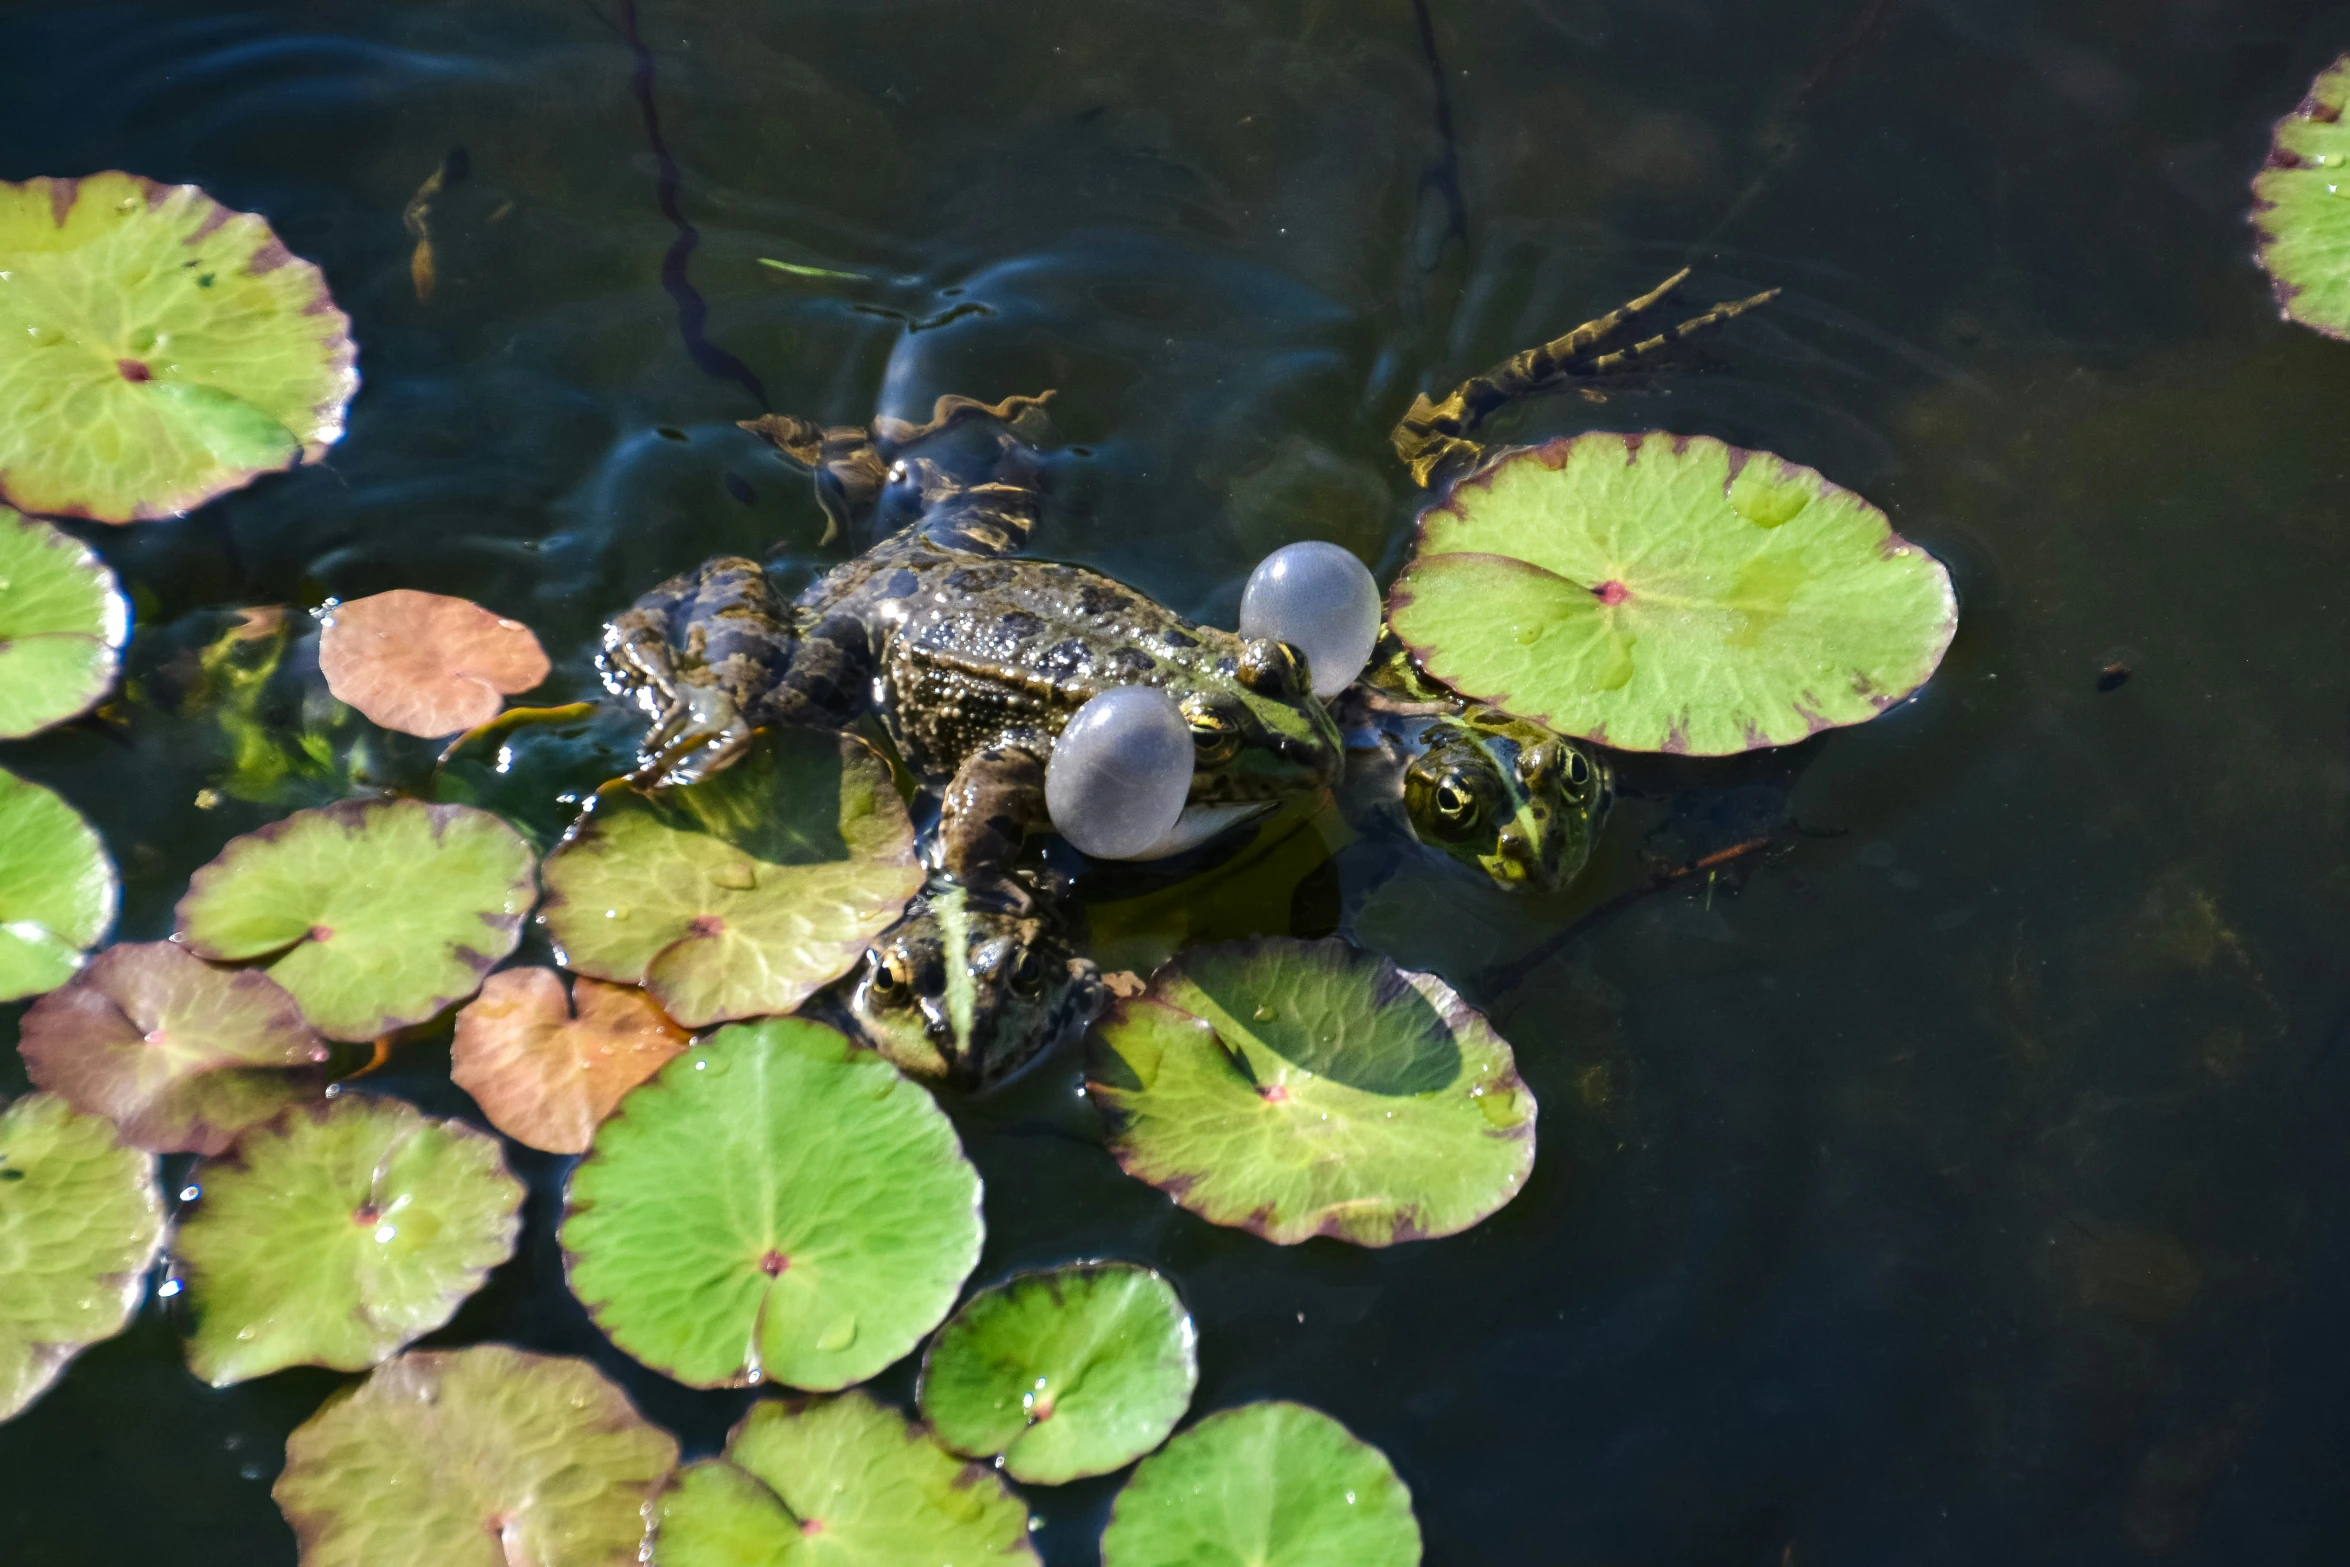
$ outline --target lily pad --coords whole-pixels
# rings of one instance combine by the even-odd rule
[[[1931,555],[1892,532],[1882,512],[1811,470],[1710,438],[1594,432],[1507,454],[1470,477],[1421,519],[1417,552],[1389,591],[1390,624],[1429,674],[1467,695],[1573,735],[1627,750],[1717,755],[1792,743],[1827,728],[1867,721],[1910,694],[1934,672],[1956,629],[1958,608],[1947,572]]]
[[[572,1176],[561,1234],[571,1287],[619,1347],[641,1361],[693,1387],[744,1386],[770,1380],[831,1391],[864,1380],[905,1354],[946,1314],[977,1259],[983,1235],[979,1179],[936,1101],[893,1067],[824,1026],[796,1018],[726,1027],[626,1096]]]
[[[594,977],[646,987],[675,1020],[693,1029],[732,1019],[787,1013],[852,967],[875,936],[894,922],[922,881],[911,822],[881,760],[857,739],[783,729],[762,737],[737,763],[703,782],[650,796],[627,790],[606,797],[575,837],[548,856],[544,915],[567,966]]]
[[[194,186],[170,186],[118,171],[82,178],[0,183],[0,275],[5,277],[11,330],[0,334],[0,498],[30,512],[122,523],[178,515],[268,472],[319,459],[343,433],[345,409],[359,382],[348,318],[335,307],[319,268],[293,257],[260,217],[230,211]]]
[[[979,1458],[1001,1456],[1004,1472],[1025,1483],[1053,1484],[1114,1471],[1164,1442],[1187,1408],[1197,1381],[1196,1331],[1172,1285],[1147,1267],[1115,1262],[1080,1264],[1023,1276],[973,1296],[942,1328],[924,1355],[919,1407],[949,1449]]]
[[[588,1362],[491,1344],[450,1351],[417,1351],[397,1357],[292,1431],[273,1494],[298,1538],[302,1567],[634,1567],[645,1531],[644,1507],[676,1465],[677,1444],[639,1415],[622,1392]]]
[[[50,791],[0,769],[0,1001],[47,991],[73,977],[85,953],[113,924],[120,888],[116,873],[97,834],[70,806]]]
[[[768,1400],[755,1405],[731,1435],[724,1458],[687,1465],[656,1504],[651,1567],[980,1567],[988,1563],[1036,1563],[1026,1509],[994,1473],[951,1456],[922,1428],[859,1392],[809,1401]]]
[[[152,1156],[121,1145],[108,1121],[78,1113],[56,1095],[31,1094],[0,1111],[0,1282],[0,1421],[15,1416],[47,1389],[79,1350],[121,1332],[137,1308],[164,1232],[163,1205]]]
[[[1455,1233],[1481,1220],[1514,1197],[1534,1164],[1536,1106],[1505,1042],[1443,982],[1334,940],[1267,939],[1189,949],[1154,974],[1144,995],[1120,1002],[1088,1046],[1088,1093],[1104,1118],[1110,1150],[1124,1169],[1213,1223],[1247,1228],[1283,1245],[1323,1234],[1370,1247]]]
[[[128,1145],[160,1152],[222,1153],[243,1131],[323,1092],[328,1051],[287,992],[258,970],[224,971],[205,963],[173,942],[109,947],[70,983],[36,1001],[22,1021],[20,1049],[35,1085],[59,1094],[80,1110],[112,1120]]]
[[[550,663],[531,629],[462,598],[402,589],[337,604],[323,616],[318,648],[319,668],[331,693],[381,727],[421,737],[438,737],[486,724],[500,712],[504,696],[531,690],[547,678]]]
[[[501,1131],[533,1147],[560,1153],[585,1153],[600,1123],[625,1094],[685,1048],[691,1038],[643,991],[580,977],[566,996],[562,975],[548,968],[520,968],[494,973],[456,1019],[451,1075]]]
[[[1192,1567],[1201,1563],[1248,1563],[1252,1567],[1414,1567],[1421,1559],[1421,1538],[1408,1491],[1384,1456],[1325,1414],[1293,1403],[1267,1401],[1212,1414],[1142,1463],[1116,1499],[1101,1544],[1102,1567]]]
[[[485,973],[514,949],[534,894],[532,853],[521,837],[496,816],[470,807],[385,799],[304,810],[234,841],[195,875],[177,910],[177,937],[203,957],[226,962],[265,960],[269,975],[294,995],[306,1016],[331,1040],[365,1040],[426,1019],[477,991]]]
[[[496,1139],[457,1122],[429,1119],[402,1101],[346,1093],[320,1106],[299,1109],[242,1137],[226,1160],[199,1167],[201,1198],[181,1224],[175,1248],[197,1322],[187,1350],[192,1370],[216,1387],[297,1364],[358,1371],[378,1363],[412,1340],[444,1324],[514,1247],[524,1189],[507,1171]]]
[[[113,684],[129,628],[128,610],[113,573],[84,545],[58,529],[0,506],[0,739],[26,736],[89,711]]]
[[[2261,236],[2256,260],[2271,275],[2276,299],[2286,317],[2334,338],[2350,338],[2350,205],[2339,189],[2350,177],[2350,126],[2343,123],[2344,108],[2350,105],[2350,55],[2345,55],[2317,76],[2301,105],[2277,122],[2267,166],[2255,177],[2253,220]]]

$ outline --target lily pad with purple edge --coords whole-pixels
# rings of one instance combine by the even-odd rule
[[[1027,1510],[990,1469],[949,1455],[923,1428],[859,1392],[803,1401],[768,1400],[755,1405],[734,1430],[722,1457],[686,1465],[656,1503],[648,1560],[653,1567],[984,1567],[988,1564],[1036,1564]]]
[[[302,1567],[637,1567],[645,1528],[643,1509],[675,1466],[677,1443],[641,1417],[620,1389],[586,1361],[487,1344],[462,1349],[409,1352],[376,1369],[365,1381],[332,1399],[286,1438],[286,1462],[272,1492],[300,1543]]]
[[[0,334],[0,498],[28,512],[124,523],[178,515],[269,472],[320,459],[343,432],[345,409],[359,382],[347,315],[335,307],[319,268],[292,256],[263,219],[226,208],[201,190],[112,171],[81,178],[0,183],[0,279],[5,279],[10,328]]]
[[[1596,432],[1505,453],[1463,481],[1421,518],[1417,549],[1389,591],[1390,625],[1428,673],[1463,694],[1570,735],[1627,750],[1717,755],[1794,743],[1824,729],[1867,721],[1906,697],[1931,677],[1957,628],[1957,606],[1948,572],[1925,550],[1893,533],[1882,511],[1810,469],[1704,437]]]
[[[570,1287],[621,1350],[678,1381],[697,1387],[747,1386],[769,1381],[826,1392],[864,1380],[907,1353],[947,1314],[981,1250],[980,1180],[933,1097],[882,1059],[821,1024],[787,1017],[723,1028],[626,1095],[571,1176],[560,1234]]]
[[[57,528],[0,506],[0,738],[21,738],[92,709],[113,684],[129,628],[129,612],[114,575],[88,547]]]
[[[1123,1001],[1091,1037],[1086,1090],[1103,1117],[1109,1147],[1123,1168],[1212,1223],[1246,1228],[1284,1245],[1322,1234],[1369,1247],[1457,1233],[1499,1209],[1519,1191],[1534,1162],[1536,1105],[1505,1042],[1443,982],[1335,940],[1270,939],[1192,948],[1155,972],[1143,994]]]
[[[323,1092],[328,1051],[288,993],[259,970],[220,970],[175,943],[119,944],[99,954],[74,980],[38,1000],[21,1020],[20,1049],[34,1084],[68,1099],[79,1110],[109,1118],[129,1145],[158,1152],[221,1153],[245,1130]]]
[[[163,1241],[164,1215],[154,1156],[123,1146],[108,1121],[79,1113],[53,1094],[20,1097],[0,1114],[0,1421],[15,1416],[47,1389],[79,1350],[123,1331],[145,1293],[147,1272]]]
[[[102,938],[113,922],[119,895],[119,879],[98,835],[69,805],[52,792],[0,769],[0,1002],[50,990],[70,979],[82,964],[84,952]]]
[[[223,962],[261,962],[321,1032],[334,1040],[363,1041],[427,1019],[475,993],[488,970],[514,950],[535,893],[532,853],[522,838],[495,815],[472,807],[405,800],[342,802],[301,812],[230,842],[214,860],[197,871],[177,910],[177,938],[205,958]]]
[[[1208,1416],[1141,1463],[1115,1500],[1101,1543],[1101,1567],[1194,1567],[1203,1563],[1248,1563],[1252,1567],[1417,1567],[1423,1546],[1408,1490],[1384,1455],[1323,1413],[1294,1403],[1270,1401],[1249,1404]]]
[[[196,1323],[187,1348],[192,1371],[218,1387],[298,1364],[364,1370],[444,1323],[514,1249],[524,1188],[506,1169],[498,1140],[459,1122],[431,1119],[399,1100],[347,1093],[318,1106],[301,1108],[244,1135],[227,1158],[199,1165],[193,1179],[201,1195],[181,1223],[175,1249]]]
[[[577,833],[547,857],[545,921],[568,967],[598,979],[645,986],[674,1020],[692,1029],[732,1019],[787,1013],[852,967],[874,938],[895,920],[922,881],[910,819],[881,760],[862,741],[804,730],[781,730],[762,735],[736,763],[702,782],[647,794],[618,790],[603,797]]]
[[[2342,118],[2350,102],[2350,55],[2342,56],[2317,76],[2303,102],[2276,124],[2268,163],[2253,180],[2254,222],[2261,236],[2255,259],[2272,277],[2276,299],[2286,317],[2334,338],[2350,338],[2350,204],[2339,192],[2350,173],[2350,128]]]
[[[1173,1286],[1153,1270],[1131,1263],[1093,1262],[1022,1275],[972,1296],[936,1334],[924,1355],[918,1398],[921,1411],[948,1448],[976,1458],[999,1458],[1004,1472],[1023,1483],[1056,1484],[1116,1470],[1160,1445],[1182,1417],[1197,1383],[1196,1330]]]

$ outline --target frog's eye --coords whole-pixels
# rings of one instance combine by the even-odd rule
[[[909,1004],[913,998],[913,977],[911,961],[901,949],[874,952],[869,985],[870,995],[876,1004],[885,1007],[897,1007]]]
[[[1243,687],[1262,695],[1293,700],[1308,690],[1305,655],[1291,643],[1258,637],[1246,643],[1238,661],[1236,674]]]
[[[1474,822],[1479,807],[1476,797],[1459,773],[1448,773],[1439,782],[1433,794],[1433,803],[1440,818],[1450,826],[1465,827]]]
[[[1231,758],[1238,750],[1241,737],[1239,727],[1230,717],[1207,703],[1195,698],[1182,703],[1182,715],[1192,738],[1196,762],[1211,765],[1219,764]]]
[[[1033,996],[1040,990],[1044,976],[1043,967],[1032,949],[1023,948],[1009,970],[1009,980],[1015,990],[1025,996]]]
[[[1565,775],[1568,785],[1579,792],[1591,783],[1593,776],[1593,767],[1587,756],[1579,750],[1566,748]]]

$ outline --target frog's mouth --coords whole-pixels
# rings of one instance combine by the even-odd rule
[[[1278,802],[1269,800],[1187,804],[1173,827],[1147,849],[1128,858],[1142,861],[1165,859],[1201,846],[1222,835],[1273,810]]]

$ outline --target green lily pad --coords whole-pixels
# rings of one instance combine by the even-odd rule
[[[110,1119],[130,1146],[161,1152],[221,1153],[245,1130],[323,1092],[328,1051],[287,992],[258,970],[226,971],[210,966],[172,942],[117,945],[100,954],[73,981],[36,1001],[21,1023],[20,1049],[35,1085],[61,1095],[80,1110]]]
[[[113,922],[119,893],[117,875],[97,834],[70,806],[50,791],[0,769],[0,1001],[47,991],[69,980],[81,964],[84,952],[101,938]]]
[[[754,1406],[733,1433],[723,1458],[687,1465],[657,1503],[650,1561],[653,1567],[980,1567],[988,1563],[1036,1563],[1026,1509],[992,1472],[949,1455],[923,1428],[859,1392],[809,1401],[766,1400]]]
[[[225,1160],[198,1168],[202,1197],[181,1224],[175,1249],[197,1322],[187,1350],[191,1369],[217,1387],[302,1363],[356,1371],[378,1363],[412,1340],[444,1324],[514,1247],[524,1189],[506,1170],[497,1140],[458,1122],[429,1119],[401,1101],[347,1093],[320,1106],[295,1109],[270,1126],[246,1133]]]
[[[971,1297],[937,1334],[925,1354],[918,1397],[922,1412],[948,1448],[975,1457],[1002,1456],[1004,1472],[1025,1483],[1054,1484],[1113,1471],[1158,1446],[1181,1420],[1197,1382],[1196,1331],[1172,1285],[1149,1268],[1116,1262],[1079,1264],[1022,1276]]]
[[[229,210],[194,186],[168,186],[123,172],[0,185],[0,273],[7,277],[10,330],[0,334],[0,497],[26,511],[120,523],[177,515],[268,472],[320,458],[343,433],[345,409],[359,382],[348,318],[334,305],[319,268],[292,257],[261,218]]]
[[[1389,592],[1391,626],[1428,673],[1466,695],[1572,735],[1628,750],[1716,755],[1793,743],[1821,730],[1871,719],[1918,688],[1935,670],[1957,627],[1956,600],[1945,568],[1891,530],[1882,512],[1811,470],[1709,438],[1595,432],[1508,454],[1469,478],[1421,519],[1417,551]]]
[[[490,1344],[450,1351],[411,1351],[382,1366],[291,1432],[273,1495],[299,1539],[302,1567],[636,1567],[645,1530],[644,1507],[676,1465],[677,1444],[638,1414],[621,1391],[587,1362]]]
[[[79,1350],[123,1331],[144,1295],[147,1272],[162,1243],[165,1216],[153,1156],[122,1146],[108,1121],[78,1113],[57,1096],[32,1093],[0,1111],[0,1326],[0,1421],[13,1417],[47,1389]]]
[[[475,993],[488,970],[513,951],[534,895],[533,855],[521,837],[496,816],[474,808],[401,799],[342,803],[303,811],[233,841],[194,877],[177,910],[177,937],[203,957],[228,963],[264,959],[270,976],[291,993],[312,1023],[331,1040],[366,1040],[426,1019]]]
[[[2350,180],[2350,125],[2343,124],[2343,111],[2350,103],[2350,55],[2345,55],[2317,76],[2301,105],[2277,122],[2267,166],[2255,177],[2253,220],[2261,236],[2256,259],[2271,276],[2276,299],[2286,317],[2334,338],[2350,338],[2350,201],[2341,190]]]
[[[909,1351],[949,1310],[982,1245],[978,1179],[944,1114],[927,1092],[827,1027],[797,1018],[726,1027],[626,1095],[571,1178],[561,1235],[572,1289],[623,1351],[690,1386],[745,1386],[768,1380],[831,1391],[868,1378]]]
[[[89,711],[113,684],[129,628],[128,609],[112,572],[84,545],[58,529],[0,506],[0,739],[26,736]]]
[[[1143,1462],[1117,1497],[1101,1543],[1102,1567],[1192,1567],[1204,1563],[1246,1563],[1253,1567],[1414,1567],[1421,1559],[1421,1537],[1407,1489],[1383,1455],[1326,1415],[1292,1402],[1259,1402],[1211,1415]]]
[[[852,967],[876,935],[893,923],[922,881],[911,823],[884,764],[860,741],[800,729],[764,735],[736,764],[700,783],[651,795],[622,791],[606,797],[576,835],[547,858],[545,920],[568,967],[596,978],[644,986],[676,1021],[692,1029],[739,1018],[787,1013]]]
[[[1088,1045],[1088,1093],[1103,1116],[1110,1150],[1124,1169],[1213,1223],[1247,1228],[1283,1245],[1324,1234],[1369,1247],[1456,1233],[1498,1209],[1516,1194],[1534,1164],[1536,1104],[1515,1069],[1512,1053],[1486,1020],[1434,976],[1406,971],[1338,940],[1268,939],[1190,949],[1156,972],[1144,994],[1121,1002]]]

